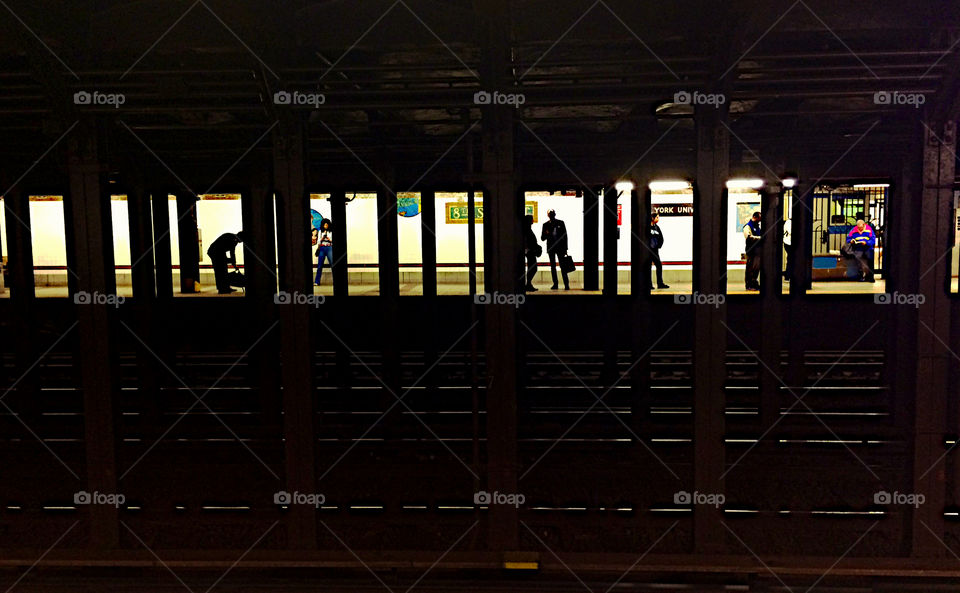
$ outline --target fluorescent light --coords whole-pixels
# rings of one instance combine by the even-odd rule
[[[649,188],[653,191],[680,191],[692,188],[690,182],[681,180],[674,181],[672,180],[666,180],[664,181],[654,181],[649,183]]]
[[[629,181],[620,181],[615,184],[615,189],[619,191],[631,191],[635,188],[633,182]]]
[[[729,189],[758,189],[764,186],[764,181],[761,179],[731,179],[726,182],[726,187]]]
[[[789,178],[789,177],[781,180],[782,186],[785,188],[793,188],[796,184],[798,179],[794,178]]]
[[[886,188],[891,185],[888,183],[875,183],[871,184],[854,184],[853,187],[854,189],[875,188]]]

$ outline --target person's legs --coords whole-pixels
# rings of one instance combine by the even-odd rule
[[[558,253],[551,251],[548,252],[549,257],[551,273],[553,282],[552,288],[554,289],[558,288],[557,262],[558,258]]]
[[[785,245],[786,257],[786,264],[785,268],[784,275],[786,279],[791,279],[793,275],[793,263],[794,251],[792,245]]]
[[[856,250],[854,251],[857,264],[859,268],[860,278],[861,281],[867,281],[872,280],[872,271],[867,260],[867,250]]]
[[[662,262],[659,256],[659,250],[652,250],[652,262],[655,266],[656,270],[657,287],[662,288],[666,286],[663,277],[663,271]]]
[[[318,249],[318,262],[317,271],[315,279],[315,283],[319,285],[321,282],[322,274],[325,260],[332,268],[332,246],[320,246]]]
[[[748,289],[755,288],[759,288],[759,281],[758,281],[760,265],[760,254],[755,251],[750,253],[747,258],[745,274],[745,287]]]
[[[231,292],[227,275],[228,274],[226,257],[211,257],[212,268],[214,269],[216,286],[219,293]]]
[[[537,259],[535,255],[531,253],[532,254],[527,254],[527,288],[529,289],[533,288],[533,281],[535,277],[538,267],[537,263]]]

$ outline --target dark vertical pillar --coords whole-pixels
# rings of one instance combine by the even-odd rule
[[[431,371],[438,352],[437,341],[437,329],[440,324],[437,308],[437,270],[436,207],[435,190],[429,189],[421,192],[421,244],[423,307],[421,315],[424,319],[423,373],[422,382],[431,393],[435,393],[435,374]]]
[[[76,305],[78,326],[77,357],[80,369],[84,403],[84,437],[86,452],[87,487],[90,492],[117,493],[115,426],[115,402],[116,390],[113,348],[110,324],[110,305],[93,302]],[[112,234],[104,224],[109,210],[109,196],[101,189],[96,130],[90,122],[82,122],[70,139],[68,146],[68,161],[70,188],[67,204],[72,214],[74,243],[70,245],[75,255],[78,293],[108,294],[109,276],[113,276]],[[109,505],[89,505],[89,542],[92,547],[102,548],[116,547],[119,537],[118,509]]]
[[[396,297],[399,293],[398,229],[397,199],[396,195],[391,189],[381,188],[377,190],[378,230],[379,278],[380,295],[384,300]]]
[[[275,296],[278,288],[278,277],[276,271],[276,257],[273,190],[269,174],[271,163],[258,160],[254,166],[248,190],[241,195],[241,207],[245,239],[242,245],[244,257],[244,272],[246,283],[245,295],[252,313],[247,323],[255,328],[254,333],[258,336],[268,331],[276,318]],[[279,387],[281,383],[278,355],[280,345],[277,340],[278,334],[272,333],[263,338],[250,354],[252,362],[253,381],[257,386],[260,396],[260,406],[270,426],[279,421],[281,405]],[[309,236],[310,228],[309,222],[301,231]],[[304,256],[309,260],[309,253]]]
[[[66,247],[66,262],[67,272],[66,276],[68,291],[68,295],[73,295],[80,291],[77,281],[77,255],[74,250],[68,247],[75,244],[76,240],[75,230],[78,224],[82,224],[75,220],[73,212],[68,203],[70,196],[64,196],[63,204],[64,228],[64,238]]]
[[[437,263],[436,226],[436,206],[435,191],[431,189],[421,192],[421,240],[422,262],[422,276],[423,296],[427,298],[437,296]]]
[[[478,271],[476,245],[476,201],[475,197],[476,193],[472,187],[468,191],[467,197],[468,217],[468,230],[467,234],[468,244],[468,292],[472,295],[476,294],[477,290],[477,277]]]
[[[762,309],[755,317],[761,319],[759,384],[760,392],[760,414],[762,431],[773,425],[779,414],[779,396],[781,384],[781,372],[780,357],[783,335],[783,325],[781,304],[782,294],[781,256],[782,249],[783,223],[781,213],[779,187],[769,185],[761,195],[761,213],[763,240],[761,258],[761,294],[755,306]]]
[[[603,242],[604,279],[602,292],[606,296],[616,296],[618,288],[618,277],[617,244],[618,236],[617,215],[618,191],[614,186],[604,188],[602,197]],[[630,198],[625,196],[624,201]]]
[[[618,357],[620,332],[615,330],[619,326],[617,322],[618,314],[617,306],[618,278],[617,243],[618,235],[617,216],[618,190],[612,185],[605,188],[602,194],[603,254],[604,268],[602,292],[605,303],[603,310],[604,327],[612,329],[603,345],[603,359],[602,382],[604,386],[612,386],[616,380],[618,369]],[[630,199],[629,191],[623,201]]]
[[[810,276],[812,247],[812,217],[809,209],[810,199],[814,186],[803,180],[798,180],[793,190],[791,210],[792,244],[794,249],[793,260],[793,275],[790,281],[790,291],[791,301],[800,299],[805,293]]]
[[[651,274],[652,264],[651,252],[649,248],[649,236],[652,193],[648,186],[650,181],[649,177],[645,176],[640,180],[644,185],[639,185],[632,191],[631,224],[631,294],[635,296],[641,295],[644,300],[648,297],[652,288]],[[635,303],[641,301],[634,299]]]
[[[200,276],[200,252],[198,223],[196,215],[196,204],[200,197],[189,194],[178,194],[176,198],[179,251],[180,279],[180,287],[181,293],[188,294],[197,292],[197,286]],[[206,237],[207,247],[218,237]]]
[[[724,492],[720,478],[725,464],[724,420],[727,330],[724,326],[726,318],[726,303],[719,306],[694,306],[694,488],[701,492]],[[725,193],[724,186],[729,170],[729,132],[723,122],[727,115],[725,107],[718,109],[697,106],[695,113],[697,132],[697,187],[699,194],[695,210],[693,287],[695,292],[718,295],[725,293]],[[707,505],[695,505],[694,510],[694,547],[698,553],[718,553],[723,547],[722,515],[719,510]]]
[[[583,238],[584,244],[583,251],[584,255],[583,270],[583,289],[590,291],[599,290],[599,211],[601,207],[597,192],[590,188],[583,188]]]
[[[137,392],[142,415],[141,430],[158,438],[162,429],[160,402],[161,398],[161,384],[169,379],[169,373],[157,363],[154,352],[166,352],[166,347],[158,343],[163,341],[165,333],[155,329],[164,326],[158,317],[155,294],[156,286],[156,277],[154,273],[154,256],[153,231],[151,221],[151,199],[139,176],[134,174],[127,195],[130,236],[131,278],[133,294],[132,310],[137,336],[152,345],[146,347],[137,338],[130,342],[135,348],[138,374],[137,381]]]
[[[8,259],[7,263],[11,305],[13,310],[12,329],[18,338],[12,342],[15,349],[15,363],[14,376],[23,377],[17,387],[16,394],[19,413],[23,414],[31,425],[39,412],[38,397],[40,388],[36,370],[32,370],[41,352],[38,347],[34,322],[36,298],[29,195],[14,186],[4,197],[8,250]],[[7,188],[8,182],[4,178],[2,185]],[[5,402],[11,403],[8,397]]]
[[[631,351],[631,379],[632,403],[631,407],[632,425],[634,431],[640,438],[644,438],[650,410],[650,356],[647,352],[656,337],[651,335],[652,323],[650,305],[651,275],[651,253],[649,249],[650,202],[649,175],[642,175],[635,179],[636,187],[631,193],[631,235],[630,239],[631,253],[631,300],[633,323]]]
[[[172,298],[173,294],[172,267],[172,251],[170,234],[171,230],[169,212],[169,196],[167,191],[153,191],[150,197],[153,221],[153,250],[155,266],[156,286],[156,295],[159,300]]]
[[[398,320],[400,319],[399,310],[399,260],[397,194],[390,189],[380,187],[377,192],[379,272],[380,299],[380,346],[383,356],[382,379],[393,393],[384,393],[382,402],[385,409],[395,402],[393,394],[400,395],[400,346]],[[388,163],[383,164],[384,173],[381,177],[392,185],[393,176]]]
[[[346,308],[346,304],[343,298],[349,295],[349,279],[348,268],[349,264],[348,249],[349,232],[346,216],[347,201],[345,192],[338,187],[330,192],[331,214],[334,227],[334,237],[332,257],[333,262],[332,267],[335,301],[332,308],[326,309],[335,311]],[[352,373],[351,369],[352,355],[339,341],[334,340],[336,364],[336,378],[338,386],[344,394],[348,394]]]
[[[341,189],[336,189],[330,192],[331,214],[334,233],[334,239],[332,255],[332,269],[334,288],[334,296],[340,297],[349,295],[349,285],[348,267],[349,263],[348,252],[348,241],[349,237],[346,218],[346,201],[345,192]]]
[[[927,298],[917,311],[917,366],[915,382],[913,492],[926,495],[926,503],[913,511],[913,530],[912,553],[916,556],[942,556],[945,552],[939,541],[945,536],[945,522],[943,514],[946,490],[946,464],[938,461],[943,451],[947,415],[948,379],[951,365],[955,363],[945,345],[950,343],[951,304],[945,289],[950,279],[950,258],[942,258],[945,249],[949,247],[955,221],[953,217],[953,186],[956,168],[956,123],[951,120],[942,126],[925,127],[925,134],[919,228],[912,236],[920,243],[915,246],[915,266],[899,272],[914,276],[918,292]]]
[[[282,359],[281,373],[286,490],[291,491],[316,492],[315,410],[312,385],[311,311],[315,309],[307,303],[295,302],[277,307],[280,321],[280,352]],[[278,230],[278,248],[284,252],[282,275],[286,291],[312,294],[310,229],[311,219],[308,196],[305,190],[304,165],[305,157],[303,123],[296,115],[286,112],[273,133],[273,150],[274,188],[282,215],[283,227]],[[317,542],[316,510],[308,505],[294,505],[287,516],[288,543],[291,548],[300,549],[316,548]],[[343,218],[335,219],[336,230],[344,226]],[[328,309],[321,307],[318,314],[329,318]]]
[[[277,290],[278,279],[276,269],[275,225],[274,214],[274,198],[266,172],[270,163],[259,163],[247,192],[241,196],[241,204],[244,234],[247,238],[242,245],[244,256],[244,273],[246,277],[246,296],[258,301],[271,302]],[[310,234],[310,222],[301,232]],[[216,238],[207,238],[211,241]]]
[[[29,195],[15,186],[3,197],[6,210],[6,219],[8,250],[8,278],[12,301],[18,311],[24,312],[31,308],[35,295],[35,283],[29,199]]]
[[[514,164],[514,118],[516,110],[504,105],[486,105],[481,108],[482,126],[484,197],[484,226],[486,252],[484,278],[487,292],[516,293],[522,284],[522,200],[518,200]],[[487,394],[487,491],[517,492],[517,476],[518,317],[516,307],[491,303],[485,307]],[[487,89],[506,88],[510,45],[510,4],[508,0],[492,0],[481,4],[484,32],[481,77]],[[516,549],[519,544],[519,528],[517,508],[507,505],[491,505],[488,516],[488,544],[494,550]]]
[[[152,301],[155,294],[156,287],[154,271],[154,251],[150,204],[150,197],[141,183],[135,180],[127,193],[128,215],[129,222],[131,261],[131,279],[134,298]]]
[[[790,330],[788,334],[788,384],[797,395],[803,394],[806,381],[805,352],[802,328],[806,327],[804,295],[806,290],[811,268],[812,223],[809,208],[809,192],[813,192],[813,186],[803,180],[798,180],[793,191],[791,211],[792,239],[794,263],[793,272],[790,282],[788,304],[785,314],[790,321]],[[776,430],[767,435],[772,439],[776,438]]]

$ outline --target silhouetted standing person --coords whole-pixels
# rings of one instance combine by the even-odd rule
[[[743,227],[743,232],[745,239],[745,252],[747,257],[745,273],[745,288],[748,290],[760,290],[760,285],[758,280],[761,264],[761,251],[760,247],[762,238],[761,225],[761,212],[754,212],[750,220]]]
[[[315,254],[318,258],[317,272],[315,278],[315,286],[320,286],[322,275],[325,259],[332,268],[333,261],[332,258],[332,225],[329,219],[323,219],[319,230],[315,229],[318,233],[317,238],[317,247]]]
[[[657,289],[665,289],[670,287],[663,281],[663,274],[662,263],[659,254],[659,249],[664,245],[664,238],[661,230],[658,224],[659,220],[659,214],[652,212],[651,218],[649,246],[652,254],[652,261],[656,268],[657,284]]]
[[[524,251],[527,265],[526,278],[526,291],[531,292],[538,291],[532,284],[538,268],[537,259],[542,252],[542,248],[539,243],[532,229],[533,219],[532,215],[525,215],[524,246]]]
[[[216,284],[219,294],[227,294],[235,292],[230,286],[227,267],[230,263],[235,271],[239,271],[237,264],[235,251],[238,244],[244,241],[244,234],[242,231],[235,234],[231,233],[224,233],[213,242],[207,250],[207,254],[211,261],[215,274]]]
[[[553,283],[551,289],[558,290],[557,261],[567,255],[568,247],[568,241],[566,228],[563,221],[556,218],[556,214],[553,209],[548,212],[548,221],[542,226],[541,239],[546,241]],[[569,290],[569,285],[568,272],[561,266],[561,271],[565,290]]]

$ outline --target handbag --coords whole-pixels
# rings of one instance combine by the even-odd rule
[[[570,273],[576,270],[576,266],[571,255],[564,255],[560,257],[560,265],[562,272],[566,273]]]

